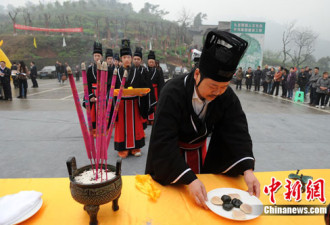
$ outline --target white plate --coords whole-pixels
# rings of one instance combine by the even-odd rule
[[[40,199],[39,203],[27,213],[16,221],[15,222],[14,224],[17,224],[22,222],[28,219],[38,212],[40,209],[43,203],[43,201],[44,200]]]
[[[224,210],[222,206],[218,206],[211,203],[211,199],[215,196],[222,197],[222,195],[234,194],[239,194],[242,202],[248,204],[252,206],[252,213],[250,214],[246,214],[246,219],[243,219],[244,221],[254,219],[261,215],[263,212],[263,205],[261,201],[256,197],[254,196],[250,196],[250,195],[247,191],[239,190],[241,189],[229,188],[219,188],[209,191],[207,195],[208,199],[206,203],[210,210],[219,215],[228,219],[235,220],[239,220],[234,218],[233,219],[232,212],[234,210],[240,210],[239,208],[235,208],[235,206],[232,210],[228,211]]]

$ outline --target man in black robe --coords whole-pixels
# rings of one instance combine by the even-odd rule
[[[154,94],[156,101],[158,101],[160,94],[165,82],[163,74],[157,69],[156,64],[156,56],[154,51],[150,51],[148,55],[148,68],[147,66],[148,74],[148,80],[149,78],[151,82],[154,90]],[[152,124],[154,120],[154,113],[153,113],[148,116],[148,124]],[[153,111],[156,112],[156,106],[152,106],[154,107]]]
[[[199,63],[199,68],[187,75],[170,80],[162,90],[151,135],[146,168],[146,173],[150,174],[155,180],[164,185],[176,183],[188,185],[189,193],[196,203],[206,208],[205,202],[207,198],[206,190],[202,182],[198,180],[195,174],[200,173],[219,173],[231,176],[243,175],[248,188],[248,193],[260,196],[260,185],[253,173],[254,167],[254,158],[252,150],[252,141],[248,129],[247,121],[239,100],[233,90],[229,87],[229,83],[248,45],[246,41],[230,33],[223,31],[210,31],[207,36]],[[208,149],[206,149],[206,137],[212,133]]]
[[[118,151],[118,156],[125,159],[130,154],[131,154],[137,157],[142,156],[141,149],[145,144],[145,134],[143,129],[142,118],[146,118],[149,108],[148,104],[149,97],[147,96],[139,97],[141,96],[122,96],[118,111],[117,119],[115,125],[115,134],[114,138],[115,146],[115,150]],[[130,47],[130,42],[128,39],[122,40],[122,47],[120,50],[120,54],[123,66],[119,68],[116,83],[116,88],[119,89],[126,69],[128,72],[128,76],[125,83],[125,88],[150,88],[150,84],[145,80],[141,73],[143,72],[143,68],[134,66],[131,67],[132,61],[132,53]],[[141,56],[142,58],[142,51]]]
[[[112,78],[115,67],[113,57],[113,50],[111,49],[107,49],[106,52],[106,60],[108,67],[108,72],[107,87],[107,91],[109,92],[111,85]]]
[[[87,75],[87,83],[89,95],[92,122],[94,130],[96,127],[96,99],[97,93],[96,95],[97,87],[97,62],[102,60],[103,55],[102,50],[102,44],[98,42],[94,42],[93,51],[93,56],[94,62],[89,68],[88,66]]]

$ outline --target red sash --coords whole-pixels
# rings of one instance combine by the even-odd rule
[[[191,144],[179,141],[179,145],[181,152],[181,153],[184,157],[186,162],[191,169],[195,174],[199,174],[201,172],[201,168],[204,163],[205,158],[207,152],[206,139],[201,142],[195,144]]]
[[[158,85],[156,84],[152,84],[154,89],[154,93],[156,101],[158,101]],[[149,115],[148,118],[149,121],[153,121],[154,119],[154,117],[155,113],[153,113]],[[156,106],[154,106],[154,112],[156,112]]]

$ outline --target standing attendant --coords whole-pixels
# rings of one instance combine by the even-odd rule
[[[148,103],[149,97],[145,96],[141,97],[137,96],[123,96],[119,106],[117,119],[115,125],[115,135],[114,139],[115,145],[115,149],[118,153],[119,157],[124,158],[131,154],[137,157],[142,156],[141,149],[145,144],[145,135],[142,122],[142,117],[147,118],[147,114],[149,109]],[[130,46],[130,40],[124,39],[122,42],[122,46],[120,50],[120,54],[123,66],[119,68],[116,83],[116,88],[119,89],[126,69],[128,73],[124,88],[147,88],[150,86],[141,74],[143,68],[134,66],[131,67],[132,61],[132,54]]]
[[[154,89],[154,94],[156,101],[157,102],[159,98],[160,94],[165,82],[164,79],[163,74],[160,73],[156,66],[156,57],[154,51],[150,51],[148,55],[148,66],[147,71],[148,69],[148,78],[150,79]],[[149,116],[148,117],[148,124],[152,124],[154,120],[154,113],[153,113]],[[156,112],[156,106],[154,106],[154,110],[152,111]]]
[[[37,69],[35,65],[35,62],[31,62],[30,65],[31,66],[30,69],[30,74],[31,80],[33,85],[32,88],[38,88],[38,84],[36,79],[37,77]]]
[[[96,100],[97,92],[96,94],[97,88],[97,62],[102,60],[103,56],[102,49],[102,44],[98,42],[94,42],[93,49],[93,59],[94,61],[91,66],[88,67],[87,74],[87,82],[89,95],[91,114],[92,124],[94,130],[96,127]]]
[[[255,161],[252,150],[252,141],[248,129],[247,121],[239,100],[229,84],[240,60],[244,54],[248,44],[246,41],[228,32],[222,31],[210,31],[207,35],[200,60],[199,68],[186,75],[168,81],[161,93],[151,135],[148,156],[146,166],[146,173],[151,174],[152,178],[163,185],[178,184],[186,185],[193,201],[206,208],[207,195],[204,184],[197,178],[196,174],[203,173],[212,173],[233,176],[243,175],[249,193],[259,196],[260,190],[260,185],[253,172]],[[210,144],[206,147],[206,138],[211,134]],[[229,45],[222,45],[225,41]]]

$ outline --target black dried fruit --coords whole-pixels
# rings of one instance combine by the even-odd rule
[[[223,209],[227,211],[228,211],[232,210],[234,206],[233,205],[232,203],[224,203],[223,205]]]
[[[230,203],[231,201],[231,197],[227,195],[223,195],[221,198],[221,199],[223,202],[224,203]]]
[[[232,203],[234,207],[239,208],[242,203],[243,202],[238,199],[234,198],[235,199],[232,199],[231,203]]]

